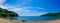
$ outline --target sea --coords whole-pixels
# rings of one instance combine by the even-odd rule
[[[17,17],[17,20],[24,20],[31,21],[35,21],[46,20],[56,20],[56,17],[46,16],[21,16]]]

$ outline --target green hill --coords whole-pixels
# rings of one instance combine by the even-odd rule
[[[18,17],[18,14],[12,11],[7,11],[9,10],[0,8],[0,17]]]
[[[56,13],[48,13],[41,16],[49,16],[60,17],[60,12]]]

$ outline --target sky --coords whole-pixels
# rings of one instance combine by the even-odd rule
[[[47,13],[54,12],[60,12],[60,0],[0,0],[0,7],[4,9],[6,9],[10,11],[14,11],[14,12],[18,13],[19,16],[39,16]]]

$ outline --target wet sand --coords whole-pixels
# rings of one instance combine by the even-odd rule
[[[0,23],[60,23],[60,19],[55,20],[43,21],[27,21],[25,22],[14,20],[11,21],[6,19],[0,18]]]

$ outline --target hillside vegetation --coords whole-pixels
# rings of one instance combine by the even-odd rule
[[[60,17],[60,12],[56,13],[48,13],[41,16],[49,16]]]
[[[9,10],[5,9],[0,8],[0,17],[5,17],[3,18],[8,17],[18,17],[18,14],[12,11],[7,11]]]

